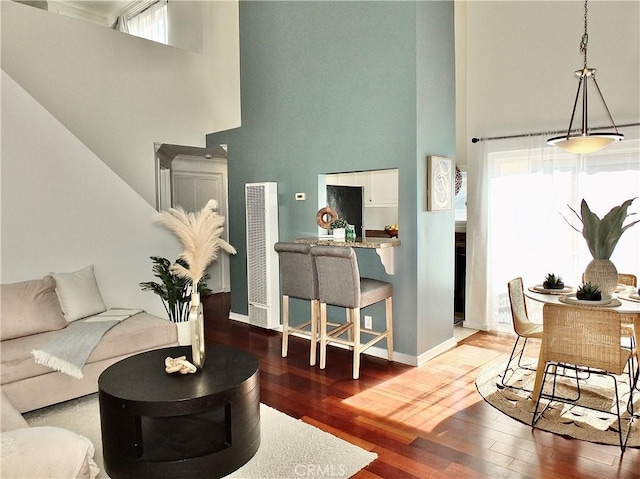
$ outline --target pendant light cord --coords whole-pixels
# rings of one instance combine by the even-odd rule
[[[587,70],[587,55],[588,33],[588,29],[587,31],[588,23],[587,17],[588,11],[588,5],[587,7],[588,0],[585,0],[584,7],[584,33],[581,39],[580,44],[580,52],[583,52],[584,56],[584,69]]]

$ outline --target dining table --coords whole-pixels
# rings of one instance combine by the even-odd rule
[[[530,299],[537,302],[551,304],[558,304],[565,305],[569,307],[597,307],[616,311],[622,314],[622,317],[628,320],[633,320],[633,333],[635,344],[639,344],[640,334],[640,299],[637,288],[630,286],[619,285],[610,302],[603,304],[603,302],[580,302],[575,300],[575,288],[567,287],[564,291],[560,292],[549,290],[544,290],[541,285],[526,287],[524,292],[525,296]],[[532,397],[533,401],[537,401],[540,396],[546,363],[546,355],[544,349],[544,329],[543,332],[543,340],[540,349]]]

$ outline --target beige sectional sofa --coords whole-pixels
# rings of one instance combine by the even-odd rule
[[[98,470],[93,460],[94,447],[88,439],[64,428],[54,427],[29,427],[21,413],[97,392],[99,375],[109,366],[124,358],[143,351],[178,345],[176,324],[142,311],[132,310],[132,315],[118,322],[98,338],[98,342],[82,368],[80,379],[37,363],[33,352],[42,348],[53,338],[67,337],[68,333],[77,331],[87,319],[100,313],[110,315],[99,292],[92,265],[75,272],[48,275],[41,279],[0,285],[0,387],[2,478],[53,477],[93,479]]]
[[[36,427],[30,428],[24,418],[10,402],[4,393],[0,392],[1,458],[0,475],[3,479],[48,478],[83,479],[94,479],[99,472],[97,465],[93,459],[95,451],[94,445],[86,438],[66,429],[58,427]]]
[[[140,312],[121,322],[106,332],[91,354],[82,370],[84,378],[78,379],[35,362],[32,351],[40,348],[54,336],[69,328],[79,327],[78,319],[97,314],[105,310],[91,266],[77,272],[47,275],[42,279],[2,285],[0,317],[0,387],[14,407],[22,413],[92,393],[97,392],[97,380],[102,371],[112,364],[124,358],[143,351],[177,345],[177,332],[175,324],[145,312]]]

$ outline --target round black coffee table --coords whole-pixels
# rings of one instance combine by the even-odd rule
[[[249,353],[223,345],[207,344],[204,368],[194,374],[167,374],[164,369],[164,358],[184,355],[191,360],[191,346],[181,346],[150,351],[129,357],[107,368],[98,379],[104,465],[108,475],[114,479],[133,478],[167,479],[206,478],[222,477],[236,470],[253,457],[260,444],[260,405],[258,360]]]

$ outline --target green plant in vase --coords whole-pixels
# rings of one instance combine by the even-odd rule
[[[343,218],[337,218],[337,219],[331,222],[330,227],[332,229],[346,228],[348,226],[348,222]]]
[[[155,277],[159,279],[159,282],[154,281],[142,282],[139,284],[143,291],[151,291],[160,297],[162,301],[170,321],[177,323],[187,322],[189,318],[189,311],[192,289],[192,284],[190,280],[184,277],[178,275],[171,271],[171,263],[168,259],[157,256],[150,256],[153,264],[152,269]],[[212,292],[208,287],[206,281],[210,279],[210,275],[206,273],[198,284],[198,292],[202,295],[206,295]],[[187,269],[189,268],[188,263],[183,258],[177,258],[176,263],[181,265]]]
[[[564,289],[565,285],[561,277],[551,273],[545,277],[543,284],[544,289],[555,289],[560,290]]]
[[[618,279],[617,267],[609,260],[620,238],[625,231],[640,221],[636,220],[624,225],[625,220],[636,213],[627,213],[628,209],[636,198],[632,198],[613,208],[601,219],[591,211],[585,199],[581,203],[580,214],[569,206],[571,210],[583,225],[581,231],[564,218],[567,223],[584,237],[593,259],[587,266],[584,275],[584,281],[598,286],[603,296],[611,297],[617,287]]]
[[[348,226],[348,222],[343,218],[340,217],[335,220],[331,222],[330,227],[331,231],[335,238],[339,238],[344,240],[346,233],[346,229]]]

